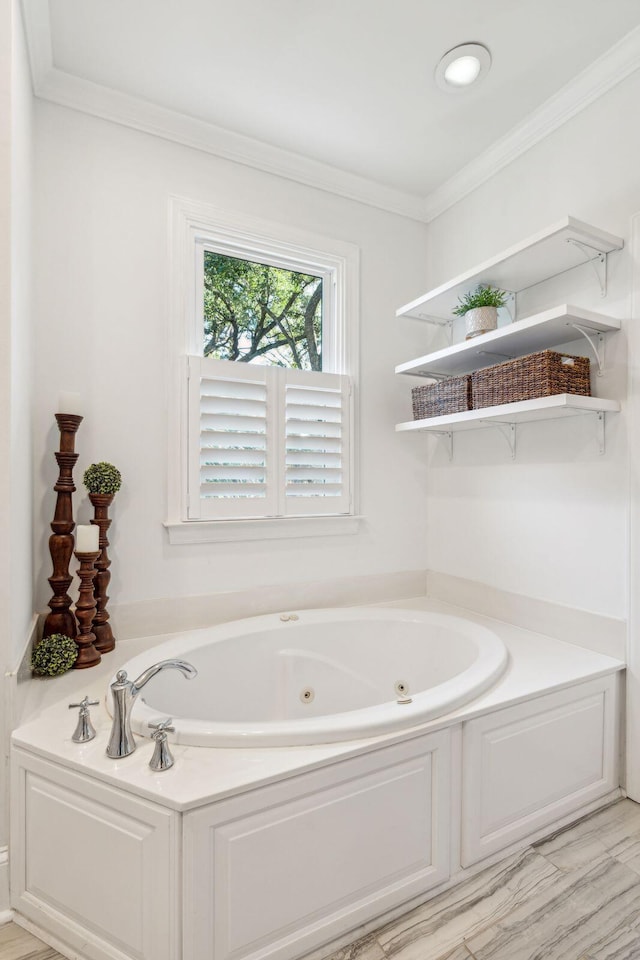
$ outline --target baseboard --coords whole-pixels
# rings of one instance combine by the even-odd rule
[[[9,739],[11,733],[19,723],[23,712],[23,699],[26,681],[32,679],[31,662],[31,653],[35,640],[40,634],[42,616],[34,613],[25,638],[20,657],[15,669],[5,674],[5,718],[7,734],[7,740],[4,746],[5,754],[9,755]]]
[[[490,585],[435,571],[429,571],[427,575],[427,595],[432,598],[538,633],[571,643],[625,661],[627,626],[626,621],[499,589]]]
[[[19,682],[31,676],[31,654],[34,643],[41,635],[42,625],[44,621],[44,614],[34,613],[24,640],[22,651],[17,665],[15,669],[12,673]]]
[[[125,960],[125,955],[114,948],[107,953],[100,951],[96,952],[89,943],[85,943],[82,953],[56,936],[51,934],[46,928],[16,912],[13,916],[13,921],[29,933],[41,940],[67,960],[88,960],[88,951],[91,946],[91,958],[99,957],[99,960]],[[75,924],[71,925],[75,928]]]
[[[218,623],[254,616],[289,610],[350,606],[405,599],[426,595],[426,570],[411,570],[304,582],[258,586],[250,590],[189,597],[164,598],[110,607],[114,634],[121,640],[196,629]]]
[[[9,862],[8,847],[4,846],[0,848],[0,924],[8,922],[12,917],[12,911],[10,907],[9,878]]]

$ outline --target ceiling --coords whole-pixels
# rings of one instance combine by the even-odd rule
[[[53,69],[185,115],[408,194],[424,198],[467,166],[640,24],[639,0],[457,0],[447,3],[438,0],[114,0],[48,0]],[[494,63],[486,81],[462,94],[450,95],[437,89],[432,75],[439,58],[455,44],[479,40],[490,48]]]

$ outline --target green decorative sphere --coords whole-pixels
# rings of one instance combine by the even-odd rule
[[[70,670],[78,657],[78,649],[74,640],[62,634],[54,634],[41,640],[34,648],[31,661],[31,666],[34,673],[43,676],[59,676]]]
[[[83,477],[83,481],[89,493],[93,494],[112,495],[118,492],[122,483],[122,478],[119,470],[114,466],[107,462],[99,462],[89,466],[84,473]]]

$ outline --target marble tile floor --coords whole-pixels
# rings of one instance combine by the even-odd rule
[[[64,960],[57,952],[29,933],[12,922],[0,927],[0,960]]]
[[[328,960],[640,960],[640,805],[624,799],[562,831],[489,868],[332,955]],[[0,960],[64,960],[58,953],[13,923],[0,927]]]
[[[327,960],[640,960],[640,805],[623,799],[566,829],[489,868],[336,953]]]

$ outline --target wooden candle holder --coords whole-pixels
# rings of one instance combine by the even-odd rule
[[[79,415],[67,414],[55,414],[60,433],[60,449],[55,455],[60,470],[58,480],[54,487],[57,494],[56,508],[51,528],[53,532],[49,540],[49,548],[53,566],[53,574],[48,580],[54,594],[48,604],[51,610],[44,621],[43,638],[59,632],[74,639],[77,633],[76,621],[71,609],[71,599],[67,592],[72,581],[69,565],[74,547],[73,531],[75,526],[73,518],[72,495],[76,490],[73,480],[73,469],[78,458],[75,452],[75,435],[83,418]]]
[[[75,639],[78,649],[78,656],[73,669],[81,669],[91,667],[100,662],[101,656],[94,644],[95,636],[92,630],[92,623],[96,610],[93,582],[96,575],[95,564],[100,555],[100,551],[94,552],[74,552],[80,565],[78,571],[80,582],[79,598],[76,604],[76,615],[78,622],[79,632]]]
[[[100,551],[99,558],[95,564],[97,571],[94,583],[94,591],[96,602],[96,612],[93,622],[93,632],[96,638],[94,646],[101,653],[109,652],[115,648],[115,640],[109,620],[109,614],[107,610],[108,597],[107,590],[111,575],[109,569],[111,562],[107,552],[109,544],[107,533],[111,520],[108,515],[108,511],[114,499],[114,494],[100,494],[90,493],[89,498],[94,508],[94,518],[91,523],[98,526],[100,531],[99,542]]]

